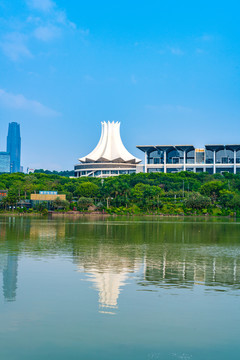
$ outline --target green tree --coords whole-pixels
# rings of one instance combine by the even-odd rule
[[[88,210],[89,207],[93,205],[93,200],[92,198],[80,197],[77,203],[79,209],[82,210]]]
[[[75,196],[80,197],[90,197],[92,198],[97,196],[99,191],[99,187],[95,184],[91,182],[84,182],[80,184],[79,184],[74,192]]]
[[[17,201],[18,202],[20,198],[17,190],[13,188],[11,188],[8,192],[8,194],[6,198],[6,204],[10,207],[12,207],[12,211],[17,205]]]
[[[220,205],[222,205],[224,207],[228,207],[230,203],[234,196],[234,192],[227,190],[223,189],[225,190],[221,190],[219,194],[219,200],[218,198]]]
[[[164,193],[163,189],[157,186],[152,185],[152,186],[148,184],[139,183],[137,184],[136,184],[132,190],[132,197],[139,206],[145,208],[149,209],[150,208],[160,208],[162,205],[160,198]]]
[[[56,199],[52,201],[52,206],[55,207],[53,208],[57,210],[62,209],[66,210],[69,206],[69,202],[65,200],[61,200],[58,196]]]
[[[205,183],[201,186],[200,190],[201,194],[202,194],[211,198],[213,202],[217,200],[217,199],[220,195],[220,191],[223,190],[225,184],[220,181],[216,180]]]
[[[203,209],[208,208],[211,204],[211,200],[209,197],[201,195],[200,193],[194,192],[192,193],[190,193],[188,197],[184,200],[184,203],[187,208],[198,209]]]
[[[240,209],[240,195],[236,194],[236,196],[235,194],[233,198],[229,203],[229,207],[233,209],[238,210]]]

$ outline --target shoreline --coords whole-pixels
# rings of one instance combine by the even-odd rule
[[[222,215],[213,215],[195,214],[189,215],[181,214],[157,214],[152,213],[134,214],[117,214],[113,213],[111,214],[99,212],[85,212],[71,211],[69,212],[49,212],[48,214],[36,213],[28,213],[8,212],[0,213],[0,216],[13,217],[11,216],[24,217],[39,217],[39,216],[47,218],[62,217],[68,217],[79,218],[87,216],[94,217],[117,217],[121,216],[130,217],[135,217],[139,216],[144,217],[158,217],[162,218],[166,217],[181,218],[197,218],[195,217],[202,218],[220,218],[237,219],[237,217],[236,216]]]

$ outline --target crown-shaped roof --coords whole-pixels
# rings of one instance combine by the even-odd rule
[[[121,163],[125,162],[130,163],[138,163],[142,161],[129,153],[123,144],[120,135],[120,122],[107,122],[101,122],[102,128],[100,140],[94,150],[86,156],[79,159],[82,163],[91,162],[117,162]]]

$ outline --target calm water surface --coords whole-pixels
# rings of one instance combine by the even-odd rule
[[[228,220],[149,218],[114,218],[48,219],[38,218],[0,217],[0,360],[66,359],[107,360],[120,359],[127,360],[184,359],[208,359],[212,360],[239,359],[240,345],[240,222]]]

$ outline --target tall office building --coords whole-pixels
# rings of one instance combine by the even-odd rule
[[[10,154],[6,152],[0,152],[0,173],[9,173],[10,171]]]
[[[10,123],[9,124],[7,140],[7,151],[10,155],[10,167],[11,173],[20,172],[20,165],[21,147],[20,126],[18,123],[14,122]]]

